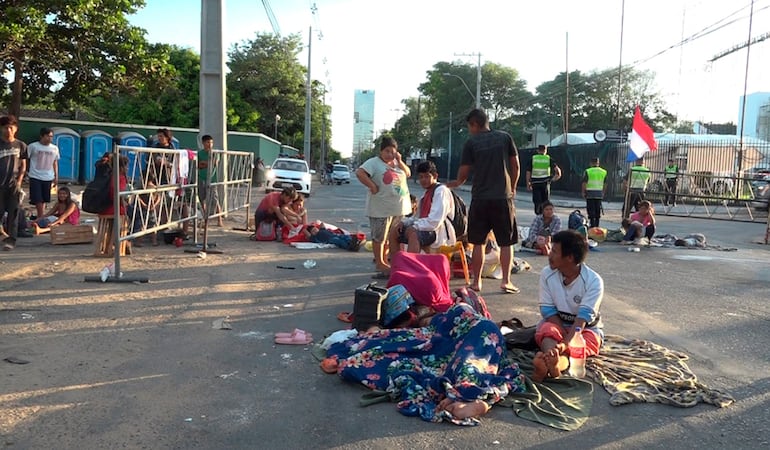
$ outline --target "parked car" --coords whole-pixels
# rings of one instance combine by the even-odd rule
[[[751,203],[751,206],[757,210],[770,211],[769,204],[770,206],[770,182],[760,186],[754,192],[754,199]]]
[[[339,164],[334,164],[332,174],[332,181],[338,185],[345,183],[350,184],[350,171],[348,166]]]
[[[306,162],[302,159],[288,158],[277,158],[266,173],[266,192],[277,191],[281,190],[286,187],[292,186],[300,193],[309,196],[311,191],[311,172]]]

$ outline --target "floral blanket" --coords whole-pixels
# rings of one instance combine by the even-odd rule
[[[327,352],[327,357],[338,357],[338,374],[345,380],[360,383],[372,390],[387,391],[401,413],[408,416],[418,416],[424,420],[434,422],[445,420],[461,425],[477,425],[477,419],[457,420],[445,411],[437,413],[436,406],[445,396],[460,401],[482,400],[492,405],[511,392],[522,392],[525,388],[525,379],[517,364],[505,361],[505,342],[497,326],[491,321],[479,315],[468,305],[460,303],[441,314],[435,315],[429,327],[409,329],[392,329],[366,334],[332,345]]]

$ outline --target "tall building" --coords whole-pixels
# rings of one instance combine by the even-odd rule
[[[756,92],[746,96],[745,121],[743,115],[743,96],[740,97],[738,119],[738,126],[736,134],[740,134],[741,128],[741,124],[743,121],[743,135],[747,137],[752,137],[770,141],[770,92]]]
[[[356,89],[354,97],[354,130],[352,154],[355,160],[361,152],[371,149],[373,145],[374,135],[374,112],[375,90],[366,90]]]

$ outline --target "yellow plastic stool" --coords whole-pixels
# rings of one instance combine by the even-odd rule
[[[453,255],[459,252],[460,258],[461,263],[466,284],[470,284],[470,279],[468,266],[464,246],[462,241],[458,241],[452,246],[441,246],[437,249],[438,253],[445,255],[448,259],[450,264],[450,270],[451,272],[451,267]]]

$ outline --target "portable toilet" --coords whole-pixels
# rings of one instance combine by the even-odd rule
[[[141,178],[142,174],[141,173],[146,167],[146,162],[143,157],[137,160],[137,152],[129,150],[126,155],[128,158],[128,171],[127,176],[130,181]],[[147,138],[136,132],[130,131],[122,131],[116,136],[119,142],[119,145],[133,147],[147,147]]]
[[[70,128],[62,127],[52,127],[53,135],[53,144],[59,148],[58,175],[59,182],[76,182],[79,180],[80,158],[80,134]]]
[[[82,164],[80,172],[80,181],[86,183],[92,181],[95,175],[95,165],[105,153],[112,153],[113,149],[113,139],[111,135],[101,130],[89,130],[81,133],[82,155]]]

